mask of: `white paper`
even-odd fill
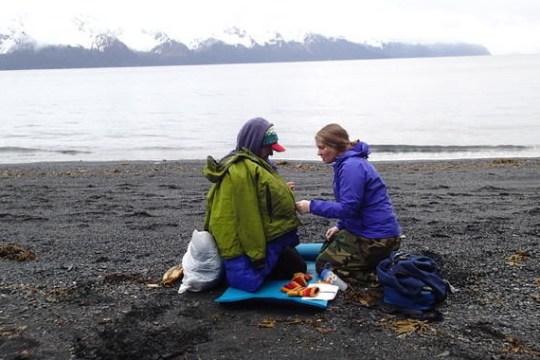
[[[339,291],[339,287],[335,285],[331,284],[321,283],[314,283],[307,286],[310,287],[318,287],[319,289],[319,293],[314,297],[302,297],[302,300],[316,299],[321,300],[333,300],[336,296],[337,292]]]

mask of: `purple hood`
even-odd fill
[[[259,157],[262,156],[260,152],[262,147],[263,139],[266,132],[273,124],[269,122],[263,118],[257,117],[259,118],[254,118],[245,123],[238,133],[237,142],[235,152],[241,151],[243,148],[247,148],[252,153]]]

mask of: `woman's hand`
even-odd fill
[[[288,184],[287,185],[291,191],[294,191],[295,189],[295,182],[290,181],[286,183]]]
[[[301,214],[306,214],[310,212],[310,201],[306,200],[303,200],[296,202],[296,210]]]
[[[329,228],[326,233],[326,235],[327,241],[331,241],[336,234],[340,231],[336,226]]]

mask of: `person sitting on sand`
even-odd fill
[[[210,155],[204,170],[204,176],[213,183],[207,195],[207,206],[205,222],[205,230],[210,232],[214,237],[222,259],[228,284],[233,287],[252,292],[256,291],[262,284],[266,278],[279,279],[291,279],[295,273],[305,273],[307,269],[304,261],[295,249],[299,242],[297,231],[300,221],[296,213],[294,196],[291,188],[293,184],[285,181],[278,173],[275,166],[269,159],[274,151],[281,152],[286,150],[279,143],[273,124],[262,118],[255,118],[246,122],[238,133],[236,149],[217,163]]]
[[[327,240],[323,245],[316,259],[316,269],[319,274],[326,267],[331,266],[334,272],[350,283],[363,283],[375,281],[375,268],[379,261],[387,257],[391,251],[399,249],[401,240],[400,235],[401,230],[385,184],[375,168],[368,160],[370,149],[367,144],[358,140],[351,143],[347,131],[338,124],[330,124],[325,126],[316,134],[315,138],[318,154],[326,164],[333,164],[334,173],[333,186],[335,201],[318,200],[300,200],[296,204],[298,212],[302,214],[310,213],[327,218],[337,219],[337,224],[326,231]]]

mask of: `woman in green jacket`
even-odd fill
[[[215,239],[224,265],[227,282],[231,286],[252,292],[257,290],[267,277],[275,279],[291,279],[296,272],[306,273],[306,264],[296,251],[295,246],[299,244],[297,228],[300,224],[295,208],[295,199],[289,184],[279,175],[275,167],[269,160],[274,151],[280,152],[285,150],[278,142],[278,138],[271,123],[262,118],[256,118],[248,121],[241,129],[238,135],[236,149],[219,162],[209,157],[203,174],[213,183],[207,195],[207,207],[205,223],[205,230],[209,231]]]

